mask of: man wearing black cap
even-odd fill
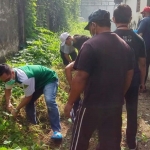
[[[140,22],[138,27],[137,32],[141,37],[142,35],[143,40],[144,39],[146,47],[147,58],[146,59],[146,71],[145,84],[148,76],[149,67],[150,63],[150,7],[146,6],[141,13],[143,17],[143,18]]]
[[[68,101],[65,107],[65,115],[70,117],[70,112],[73,106],[73,104],[76,100],[80,93],[84,91],[84,97],[82,105],[79,109],[74,125],[73,129],[72,140],[70,150],[88,150],[89,141],[91,137],[94,130],[98,129],[98,135],[100,140],[97,146],[97,150],[121,150],[120,144],[121,140],[122,112],[122,107],[124,99],[124,95],[130,85],[132,79],[133,71],[133,66],[134,58],[133,53],[129,46],[118,36],[114,33],[110,32],[110,15],[108,11],[99,9],[91,14],[89,17],[89,22],[85,29],[89,30],[93,37],[86,42],[82,47],[76,60],[74,65],[74,69],[78,71],[72,81],[72,85]]]
[[[113,16],[113,20],[116,25],[117,29],[114,32],[116,33],[123,39],[127,42],[130,47],[134,49],[135,57],[134,73],[130,87],[125,95],[126,104],[127,116],[127,121],[126,138],[127,144],[130,150],[136,150],[137,145],[136,143],[137,123],[137,115],[138,99],[139,87],[140,85],[140,90],[142,93],[145,89],[145,84],[146,64],[146,56],[144,40],[131,29],[128,26],[131,20],[132,16],[132,11],[130,7],[128,5],[124,4],[120,4],[114,11]]]

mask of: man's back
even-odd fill
[[[69,54],[75,51],[75,48],[73,46],[69,46],[65,44],[66,45],[61,46],[60,44],[60,51],[66,54]]]
[[[146,49],[150,49],[150,17],[145,17],[140,21],[139,26],[137,30],[138,35],[139,34],[142,33],[142,36],[145,42],[146,48]]]
[[[131,50],[127,44],[119,37],[114,33],[108,32],[104,32],[100,34],[95,36],[91,39],[86,42],[81,50],[77,59],[75,63],[74,68],[80,70],[80,69],[85,71],[89,73],[89,78],[85,91],[85,99],[84,104],[89,105],[95,105],[101,107],[108,107],[121,106],[123,103],[123,89],[126,72],[132,68],[132,64],[131,60],[132,54]],[[82,59],[79,58],[81,57]]]
[[[16,78],[18,81],[22,83],[27,82],[27,80],[32,79],[36,80],[35,81],[35,89],[38,89],[44,86],[49,83],[51,83],[57,80],[58,77],[57,76],[56,72],[51,69],[48,68],[40,65],[27,65],[19,67],[16,70],[17,74]],[[26,76],[25,78],[20,72],[19,74],[19,70],[21,70],[26,74],[27,78],[26,80]]]
[[[118,30],[113,31],[122,38],[134,51],[135,57],[134,73],[134,74],[131,85],[134,86],[136,86],[140,84],[140,74],[139,63],[138,65],[139,61],[139,58],[144,58],[146,57],[145,46],[143,39],[138,35],[135,33],[134,33],[132,29],[126,30],[116,29]]]

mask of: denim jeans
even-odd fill
[[[47,106],[49,118],[51,127],[53,131],[59,131],[61,130],[59,114],[58,107],[55,100],[56,98],[57,91],[58,87],[58,81],[58,80],[51,83],[49,83],[44,87],[35,91],[33,94],[32,98],[28,104],[26,106],[26,112],[28,120],[32,123],[35,124],[37,123],[36,115],[36,111],[34,103],[42,94],[44,94],[45,100]]]

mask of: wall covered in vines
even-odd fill
[[[71,22],[75,22],[77,19],[79,15],[79,8],[80,0],[11,0],[13,1],[7,0],[1,0],[0,3],[0,31],[1,35],[0,40],[0,60],[5,61],[5,57],[9,54],[14,53],[18,51],[18,49],[22,49],[26,46],[28,38],[34,39],[37,35],[37,27],[43,27],[47,29],[50,29],[50,31],[59,33],[61,31],[68,30],[71,25]]]
[[[17,51],[19,43],[18,45],[19,38],[18,33],[18,1],[16,0],[11,1],[9,0],[0,0],[0,62],[4,62],[7,55],[7,54],[11,54]]]
[[[34,31],[35,27],[44,27],[50,29],[51,31],[58,32],[64,29],[68,29],[69,27],[69,23],[78,19],[79,13],[79,5],[81,0],[27,0],[26,3],[26,10],[25,8],[26,14],[25,20],[26,26],[26,33],[27,37],[31,37],[34,35]]]

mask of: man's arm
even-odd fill
[[[142,38],[143,36],[143,34],[145,31],[147,24],[144,18],[143,21],[142,19],[137,30],[137,34],[139,34]]]
[[[140,90],[142,93],[145,89],[145,83],[146,69],[146,58],[139,58],[138,62],[141,76],[140,77],[141,86],[140,87],[141,89]]]
[[[25,97],[23,98],[21,102],[16,108],[17,109],[13,109],[12,112],[11,112],[14,117],[16,117],[22,107],[26,106],[30,101],[32,97],[32,94],[31,96]]]
[[[72,63],[68,64],[65,68],[65,70],[66,78],[70,86],[71,89],[72,77],[72,72],[74,69],[73,70],[74,60]]]
[[[5,89],[5,97],[6,105],[6,109],[11,112],[12,108],[13,108],[13,105],[11,103],[11,89]]]
[[[125,95],[130,86],[132,79],[133,75],[133,71],[134,73],[133,68],[132,70],[128,70],[126,74],[126,76],[124,86],[124,95]]]
[[[21,103],[15,108],[18,110],[19,110],[23,107],[27,105],[30,101],[32,97],[32,95],[27,97],[26,96],[22,99]]]
[[[30,78],[24,81],[23,84],[24,93],[25,95],[21,102],[16,108],[17,109],[13,109],[15,110],[11,112],[14,117],[18,116],[17,115],[17,114],[21,108],[27,105],[30,101],[34,92],[35,92],[35,78],[33,77],[31,78]]]
[[[72,85],[71,90],[70,92],[68,101],[65,107],[64,112],[67,117],[70,117],[70,112],[72,108],[74,103],[80,95],[84,90],[88,79],[89,75],[88,73],[84,71],[78,70],[75,76],[72,81]]]
[[[64,52],[64,55],[68,62],[71,63],[72,61],[69,56],[69,54],[65,54]]]

